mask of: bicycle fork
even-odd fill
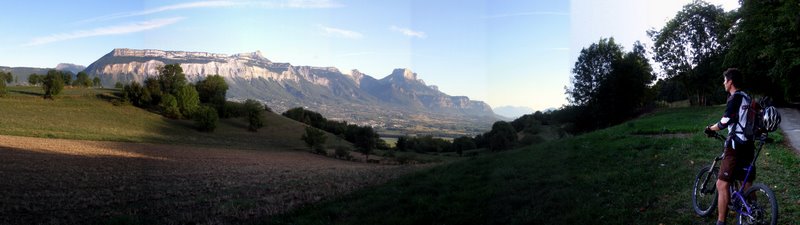
[[[701,188],[701,193],[703,193],[707,192],[706,190],[708,182],[712,175],[713,170],[715,167],[718,161],[719,161],[724,157],[724,153],[720,156],[716,157],[709,168],[707,173],[702,183]],[[716,183],[714,183],[714,188],[716,188]],[[712,192],[714,191],[709,191]]]

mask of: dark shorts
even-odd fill
[[[729,147],[725,147],[725,155],[721,162],[718,178],[724,181],[731,182],[733,179],[738,180],[744,180],[747,173],[746,169],[752,161],[754,156],[754,145],[750,143],[751,144],[737,145],[738,149],[733,149]],[[747,181],[753,181],[756,177],[756,169],[754,165]]]

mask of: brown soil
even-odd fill
[[[175,224],[198,223],[204,224],[239,223],[260,219],[333,196],[348,193],[360,188],[381,183],[421,168],[421,166],[394,166],[358,163],[333,159],[304,152],[286,151],[253,151],[150,144],[46,139],[0,135],[0,224],[38,224],[42,223],[77,224],[128,222],[151,224]]]

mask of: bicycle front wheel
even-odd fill
[[[702,217],[706,217],[712,214],[718,203],[717,197],[718,195],[716,187],[718,168],[716,167],[710,170],[710,166],[706,166],[699,171],[694,181],[692,196],[692,204],[696,214]]]
[[[777,225],[778,217],[778,204],[774,192],[765,185],[758,183],[760,184],[755,184],[746,191],[744,196],[747,198],[747,204],[750,208],[749,212],[744,212],[738,216],[739,224],[752,225]]]

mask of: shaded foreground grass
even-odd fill
[[[690,201],[691,187],[696,172],[721,152],[721,142],[702,136],[702,127],[713,122],[722,111],[722,107],[667,109],[621,125],[587,134],[494,155],[477,157],[412,174],[378,187],[356,192],[341,198],[301,209],[263,222],[270,224],[712,224],[714,219],[697,217],[692,210]],[[759,169],[757,182],[768,184],[779,198],[781,224],[797,224],[800,219],[800,192],[797,178],[800,174],[800,159],[782,144],[783,137],[777,133],[771,135],[778,143],[767,145],[761,154],[758,164]]]
[[[256,133],[247,131],[247,123],[243,118],[221,119],[216,130],[212,133],[208,133],[196,131],[192,120],[174,120],[165,118],[157,114],[130,105],[114,106],[107,100],[115,90],[111,89],[90,89],[68,88],[55,100],[43,100],[39,94],[43,91],[38,87],[9,87],[9,96],[0,99],[0,134],[20,136],[88,140],[181,144],[249,149],[306,149],[304,143],[299,139],[304,130],[305,125],[273,113],[264,113],[265,126]],[[328,146],[351,145],[338,138],[328,138]]]

